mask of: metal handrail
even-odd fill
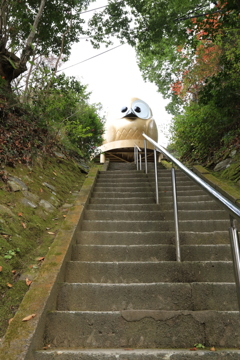
[[[143,132],[143,137],[148,141],[154,146],[155,151],[157,150],[163,154],[184,173],[191,179],[194,181],[204,190],[225,209],[228,213],[230,217],[230,226],[229,231],[231,248],[232,252],[237,294],[239,308],[240,310],[240,247],[238,231],[234,220],[240,220],[240,209],[236,206],[230,201],[211,186],[199,177],[185,166],[165,149],[165,148],[158,144],[153,140],[145,134]],[[176,246],[177,260],[180,261],[180,245],[179,238],[178,225],[176,227],[176,220],[178,224],[177,205],[177,201],[175,205],[175,201],[177,200],[177,195],[174,189],[174,179],[173,182],[173,192],[175,197],[174,204],[175,221],[176,241]],[[175,178],[175,173],[173,168],[172,171],[172,178]],[[156,192],[156,203],[158,195]],[[155,170],[155,180],[157,173]]]
[[[134,148],[134,161],[137,167],[137,171],[139,168],[139,166],[141,171],[142,169],[142,161],[141,154],[141,150],[135,143]]]

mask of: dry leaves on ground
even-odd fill
[[[29,315],[22,319],[23,322],[29,321],[30,320],[36,316],[36,314],[33,314]]]

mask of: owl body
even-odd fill
[[[152,111],[146,103],[141,100],[135,98],[131,100],[130,105],[123,107],[121,117],[114,119],[108,119],[106,126],[106,131],[104,135],[104,144],[115,141],[122,140],[139,139],[137,140],[143,139],[142,133],[144,133],[150,137],[157,142],[157,127],[155,121],[152,117]],[[138,111],[134,110],[135,107]]]
[[[140,147],[144,147],[144,138],[142,134],[144,133],[157,142],[158,140],[158,134],[157,127],[155,121],[152,116],[152,112],[149,106],[143,101],[134,97],[127,106],[122,107],[118,117],[109,117],[106,123],[105,128],[105,132],[103,136],[103,144],[100,148],[101,153],[114,151],[118,150],[119,151],[132,148],[136,145]],[[149,142],[146,148],[153,149],[153,147]]]

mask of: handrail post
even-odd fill
[[[180,244],[179,233],[179,228],[178,213],[177,194],[176,186],[176,182],[175,169],[173,168],[171,169],[172,177],[172,184],[173,196],[174,214],[175,232],[175,236],[176,254],[176,258],[177,262],[181,262]]]
[[[141,152],[139,152],[139,160],[140,168],[140,172],[142,169],[142,159]]]
[[[239,242],[238,231],[234,223],[234,219],[230,214],[230,222],[231,226],[229,229],[230,240],[231,244],[231,248],[233,261],[234,271],[236,286],[237,296],[239,308],[240,310],[240,249]]]
[[[145,158],[145,173],[147,174],[148,173],[147,162],[147,142],[148,141],[144,140],[144,144]]]
[[[135,164],[137,168],[137,172],[138,170],[138,149],[136,145],[134,147],[134,152]]]
[[[154,150],[154,160],[155,176],[155,180],[156,196],[156,204],[159,204],[159,197],[158,184],[158,180],[157,165],[157,160],[156,147]]]

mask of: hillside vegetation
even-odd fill
[[[198,163],[206,166],[222,178],[238,186],[240,179],[240,6],[239,0],[219,1],[204,0],[144,1],[127,0],[109,1],[107,5],[94,12],[88,26],[84,26],[82,15],[93,0],[67,0],[59,6],[59,1],[15,0],[4,0],[0,5],[0,224],[0,336],[4,335],[7,326],[44,259],[46,252],[80,189],[88,168],[86,164],[97,147],[101,144],[104,125],[100,104],[90,104],[87,87],[75,78],[65,76],[61,71],[61,67],[69,58],[72,44],[79,41],[83,34],[97,48],[100,43],[111,44],[113,37],[118,38],[122,43],[127,42],[135,48],[139,66],[144,78],[156,84],[159,91],[170,100],[168,111],[173,115],[171,144],[169,148],[188,164]]]

